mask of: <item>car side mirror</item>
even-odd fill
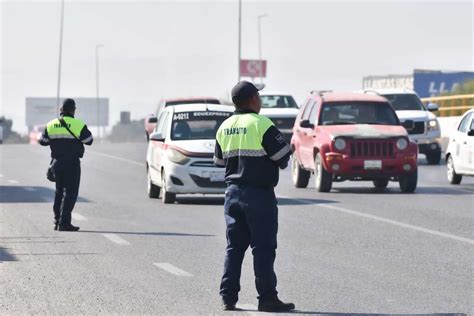
[[[163,136],[161,132],[155,132],[150,135],[150,140],[154,141],[163,142],[165,141],[165,137]]]
[[[401,125],[408,131],[409,131],[413,130],[415,126],[413,125],[415,125],[413,120],[405,120]]]
[[[310,123],[310,121],[308,120],[302,120],[300,123],[300,127],[305,128],[312,128],[310,129],[314,128],[314,124]]]
[[[157,123],[157,117],[151,117],[149,118],[148,119],[148,123]]]
[[[428,111],[432,112],[440,110],[439,109],[439,108],[438,104],[433,103],[429,103],[427,106]]]
[[[469,130],[467,134],[469,135],[467,136],[474,136],[474,129],[470,129],[472,130]]]

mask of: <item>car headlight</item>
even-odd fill
[[[405,150],[408,146],[408,141],[404,138],[399,138],[396,143],[397,148],[400,150]]]
[[[180,164],[185,164],[189,161],[189,157],[188,157],[179,151],[171,148],[168,148],[167,152],[167,156],[169,160],[175,163]]]
[[[434,131],[439,130],[439,124],[437,120],[438,119],[431,119],[433,120],[429,120],[428,123],[427,127],[428,131]]]
[[[342,138],[336,138],[335,142],[334,143],[335,148],[338,150],[344,150],[346,146],[346,141]]]

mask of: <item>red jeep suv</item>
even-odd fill
[[[407,130],[400,123],[394,110],[386,99],[377,95],[336,92],[323,92],[313,91],[305,103],[300,109],[293,128],[293,136],[291,140],[291,145],[294,153],[292,161],[292,179],[295,186],[299,188],[307,187],[311,171],[315,176],[315,187],[320,192],[330,192],[333,183],[347,180],[360,181],[372,181],[375,187],[379,189],[385,189],[390,181],[398,181],[402,192],[414,192],[417,185],[417,160],[418,152],[417,145],[408,138]],[[406,126],[414,123],[411,121],[405,121]]]

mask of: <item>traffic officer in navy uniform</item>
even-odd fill
[[[217,132],[214,159],[215,164],[226,168],[225,175],[227,186],[224,203],[227,243],[223,275],[220,287],[224,310],[235,310],[240,286],[241,266],[247,247],[251,245],[254,261],[255,281],[259,299],[258,311],[276,312],[289,311],[295,308],[294,303],[284,303],[278,299],[276,287],[277,281],[274,266],[277,244],[278,216],[277,202],[274,190],[279,178],[279,169],[285,169],[291,154],[291,149],[281,133],[267,117],[258,114],[261,108],[261,100],[257,89],[251,82],[241,81],[232,90],[232,100],[236,108],[234,115],[224,121]]]
[[[88,128],[81,120],[74,118],[76,108],[74,99],[65,99],[60,110],[60,117],[53,120],[48,123],[42,135],[40,144],[44,146],[50,146],[52,162],[56,185],[55,198],[53,207],[54,213],[54,229],[61,231],[78,231],[79,227],[71,225],[71,214],[77,200],[81,176],[80,160],[83,156],[84,152],[84,144],[91,145],[93,141],[92,135]],[[64,127],[65,123],[70,131]]]

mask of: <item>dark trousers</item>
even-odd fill
[[[220,288],[220,293],[225,303],[237,303],[240,287],[241,268],[245,253],[249,245],[252,249],[256,288],[261,300],[272,298],[277,296],[276,286],[277,282],[274,266],[277,245],[278,213],[277,202],[273,188],[261,188],[230,185],[226,191],[224,207],[225,212],[227,244],[223,275]]]
[[[54,170],[56,179],[56,184],[55,199],[53,207],[55,223],[57,225],[71,225],[71,214],[77,200],[80,182],[81,169],[80,167],[80,159],[74,159],[72,160],[57,160],[54,166]]]

